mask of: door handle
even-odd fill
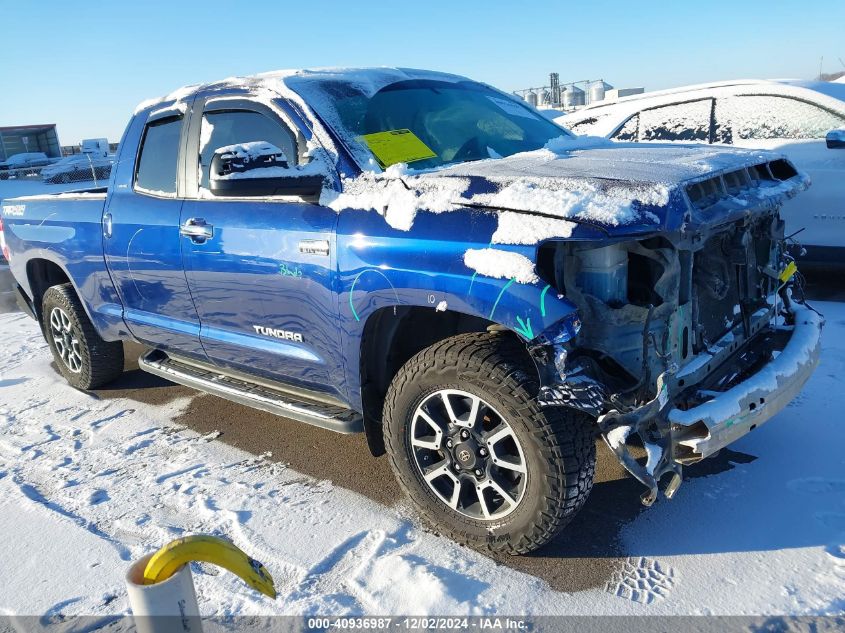
[[[189,237],[194,243],[203,243],[208,239],[213,237],[213,226],[206,223],[203,218],[191,218],[181,225],[179,231],[181,235]]]
[[[330,251],[328,240],[312,240],[301,240],[299,243],[299,249],[300,253],[306,254],[328,256]]]
[[[106,213],[103,218],[103,233],[105,238],[109,238],[112,236],[113,228],[113,221],[111,213]]]

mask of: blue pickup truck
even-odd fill
[[[684,466],[698,462],[767,421],[798,393],[818,362],[822,318],[801,299],[779,206],[809,184],[787,159],[769,153],[684,146],[620,144],[574,136],[511,95],[462,77],[422,70],[384,69],[279,72],[189,87],[140,106],[128,123],[107,188],[3,200],[0,239],[17,285],[19,304],[39,322],[61,373],[77,389],[94,389],[118,377],[124,368],[123,340],[140,341],[148,350],[138,361],[145,371],[249,406],[342,433],[365,432],[373,454],[387,453],[399,482],[423,517],[457,540],[494,551],[518,554],[534,550],[553,538],[581,508],[593,484],[596,439],[601,436],[627,470],[644,485],[643,503],[676,493]]]

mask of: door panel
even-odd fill
[[[182,242],[187,277],[201,323],[201,340],[209,359],[214,363],[295,383],[314,389],[325,390],[330,375],[340,375],[334,284],[334,254],[315,254],[311,248],[300,249],[300,244],[326,243],[332,251],[337,214],[328,208],[309,203],[232,200],[186,200],[182,210],[182,223],[192,218],[203,218],[213,229],[213,236],[206,240],[183,237]]]
[[[135,157],[118,161],[115,182],[133,184],[117,184],[110,193],[104,225],[111,228],[103,239],[106,264],[124,307],[124,319],[132,335],[147,344],[204,359],[199,337],[199,325],[183,268],[179,227],[182,200],[177,198],[177,174],[178,154],[182,136],[182,121],[171,119],[149,123],[143,132],[143,122],[127,132],[126,145],[131,146],[140,142],[142,147],[136,173]]]

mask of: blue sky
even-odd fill
[[[162,95],[181,85],[281,68],[324,66],[394,65],[437,69],[467,75],[508,90],[545,84],[550,71],[558,71],[562,82],[601,77],[617,87],[643,86],[648,90],[699,82],[744,77],[814,77],[823,55],[825,72],[845,69],[837,58],[845,59],[845,4],[842,0],[650,2],[599,0],[560,3],[440,0],[409,2],[299,2],[148,0],[141,2],[31,2],[0,0],[4,55],[0,67],[0,125],[56,122],[62,144],[78,143],[83,137],[107,136],[116,142],[136,104],[147,97]]]

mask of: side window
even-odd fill
[[[295,136],[287,127],[263,114],[247,110],[206,111],[203,116],[200,135],[200,187],[209,189],[209,170],[214,153],[218,149],[228,146],[260,141],[268,142],[281,150],[289,166],[292,167],[298,164],[298,154]]]
[[[845,118],[810,103],[787,97],[768,95],[739,95],[729,97],[719,98],[716,103],[716,118],[719,141],[729,143],[741,139],[823,139],[829,130],[844,126]]]
[[[622,127],[613,134],[611,138],[616,141],[637,141],[638,137],[639,115],[638,113],[627,120]]]
[[[135,171],[135,189],[167,197],[175,197],[177,190],[177,173],[179,142],[182,122],[182,117],[159,120],[148,124],[144,132]]]
[[[640,113],[640,140],[647,141],[673,141],[696,142],[709,142],[712,100],[706,99],[696,101],[681,103],[645,110]]]
[[[592,129],[599,120],[595,117],[589,117],[578,122],[571,124],[564,124],[565,127],[571,131],[579,135],[589,134]]]
[[[609,114],[600,114],[591,116],[571,124],[565,122],[564,127],[579,135],[591,135],[598,134],[603,136],[603,134],[597,130],[602,126],[600,125],[607,122]]]

